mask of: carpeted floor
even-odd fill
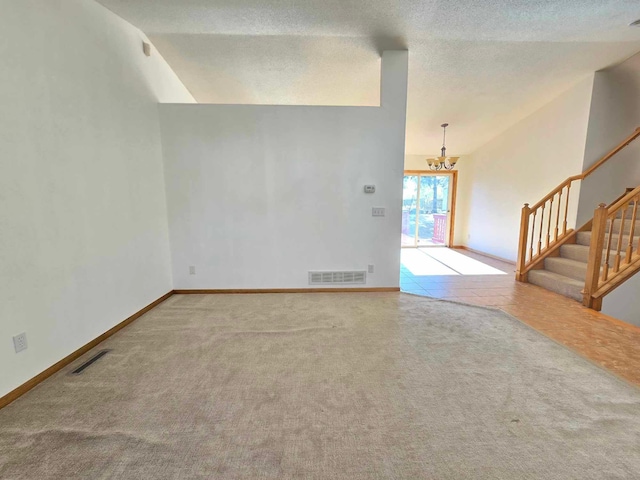
[[[175,295],[97,348],[113,350],[77,376],[69,375],[91,352],[0,412],[0,479],[422,479],[628,479],[640,477],[640,390],[627,384],[499,311],[439,301],[405,294]]]

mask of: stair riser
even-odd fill
[[[577,249],[575,245],[564,245],[560,247],[560,255],[562,258],[566,258],[582,262],[587,263],[588,259],[589,251],[589,246],[579,245]]]
[[[590,246],[591,234],[590,230],[587,232],[578,232],[576,235],[576,243],[581,245]]]
[[[573,299],[577,301],[582,301],[582,294],[581,292],[582,288],[577,286],[566,284],[560,281],[550,279],[538,274],[536,270],[531,270],[528,275],[528,281],[533,284],[562,295]]]
[[[589,248],[578,249],[566,248],[563,245],[560,250],[560,254],[561,258],[565,258],[582,262],[587,263],[589,255]],[[615,255],[610,255],[609,264],[611,266],[613,266],[614,260]],[[607,252],[603,251],[603,257],[604,259]]]
[[[613,233],[620,233],[621,221],[620,219],[614,221],[613,228]],[[624,233],[629,235],[631,229],[632,223],[630,220],[625,220],[624,227]],[[640,234],[640,221],[636,220],[634,224],[634,235]]]
[[[576,236],[576,242],[577,244],[589,246],[591,241],[591,231],[587,232],[578,232]],[[613,234],[611,243],[612,249],[617,248],[618,236],[617,234]],[[628,243],[629,239],[629,235],[624,235],[622,244],[623,246],[622,250],[626,250]],[[637,248],[639,236],[634,236],[633,245]],[[605,236],[605,244],[608,240],[608,236]]]
[[[577,280],[584,282],[586,278],[587,264],[583,263],[569,265],[559,262],[554,258],[546,258],[544,262],[545,270]]]

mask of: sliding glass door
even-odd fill
[[[401,246],[416,246],[417,224],[417,207],[419,200],[418,194],[419,188],[419,175],[405,175],[403,181],[403,197]]]
[[[450,234],[453,193],[455,182],[455,172],[438,173],[416,172],[406,172],[403,182],[403,200],[402,223],[401,246],[407,247],[450,246]]]

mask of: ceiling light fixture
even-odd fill
[[[459,158],[460,157],[450,157],[446,156],[446,149],[445,145],[446,135],[446,128],[449,124],[444,122],[441,126],[443,129],[443,145],[441,149],[441,156],[433,158],[427,158],[426,160],[431,171],[432,170],[439,170],[443,169],[448,170],[452,170],[455,166]]]

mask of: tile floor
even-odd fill
[[[640,386],[640,328],[583,307],[580,303],[536,286],[515,281],[514,265],[467,251],[442,248],[427,248],[423,249],[403,249],[400,285],[404,292],[478,305],[497,308],[515,317],[556,341],[563,344],[599,365],[630,382]]]
[[[491,306],[507,305],[515,302],[516,285],[513,279],[514,266],[510,264],[477,255],[467,251],[444,248],[424,248],[420,249],[402,249],[402,258],[400,287],[405,292],[439,298],[461,301],[478,305]]]

